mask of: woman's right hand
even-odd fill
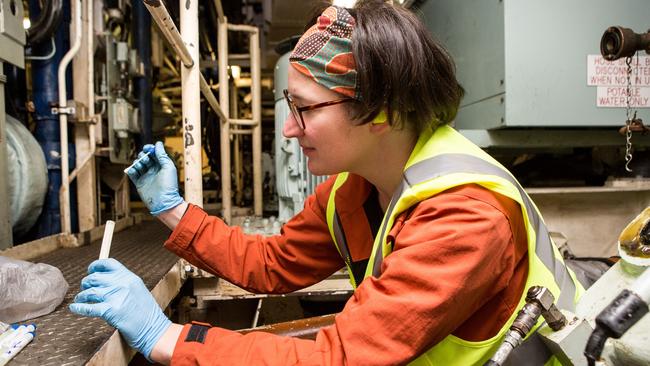
[[[143,151],[139,153],[138,157],[139,161],[129,168],[126,173],[134,184],[142,200],[149,209],[151,213],[156,216],[177,206],[184,202],[178,191],[178,183],[177,172],[173,162],[166,153],[162,142],[158,141],[155,145],[148,144],[143,147]]]

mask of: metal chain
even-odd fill
[[[625,61],[627,68],[626,104],[626,140],[625,163],[625,169],[628,173],[633,171],[628,167],[633,157],[632,154],[632,144],[631,140],[632,136],[632,132],[631,127],[633,118],[631,110],[631,77],[632,69],[631,64],[632,60],[632,56],[628,56]]]

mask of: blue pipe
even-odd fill
[[[35,111],[33,116],[36,123],[35,136],[44,152],[48,173],[48,190],[43,210],[34,228],[34,239],[55,234],[61,232],[59,193],[61,182],[60,133],[58,116],[51,113],[51,106],[58,104],[58,93],[57,70],[63,56],[69,48],[70,2],[66,0],[63,4],[63,20],[54,34],[56,53],[51,59],[43,61],[32,60],[32,86]],[[76,190],[74,184],[71,188],[71,211],[72,231],[76,232],[78,228],[76,197]],[[51,51],[51,44],[48,39],[38,44],[32,45],[33,53],[41,55]],[[40,12],[39,0],[29,0],[30,17],[34,22]],[[70,169],[74,169],[76,158],[74,143],[68,143]],[[68,69],[67,84],[69,85],[67,99],[72,99],[72,76]],[[69,129],[69,136],[73,136],[72,129]]]
[[[6,113],[12,116],[25,125],[27,124],[26,103],[27,92],[26,87],[26,75],[25,70],[8,63],[4,63],[4,73],[7,77],[6,86],[6,90],[10,90],[10,93],[5,93],[5,109]]]
[[[140,59],[144,66],[144,77],[138,78],[135,86],[135,92],[138,97],[139,105],[139,114],[142,132],[141,139],[141,144],[149,144],[153,142],[152,137],[152,75],[151,52],[151,17],[149,12],[146,8],[143,1],[137,0],[132,2],[133,25],[132,32],[134,44],[133,45],[137,51]]]

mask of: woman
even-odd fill
[[[174,231],[164,246],[191,262],[252,292],[285,293],[314,284],[347,265],[355,291],[332,326],[321,329],[315,341],[295,339],[257,332],[244,335],[217,327],[172,324],[162,313],[138,278],[115,260],[95,261],[71,310],[82,315],[101,316],[120,331],[130,345],[149,358],[162,363],[226,365],[345,364],[375,365],[418,364],[462,365],[481,364],[492,356],[523,302],[530,285],[546,285],[555,295],[561,308],[571,308],[581,291],[557,254],[537,210],[513,177],[497,162],[448,126],[455,116],[462,95],[450,56],[434,41],[418,18],[409,11],[381,0],[362,0],[352,9],[328,7],[301,38],[290,58],[289,81],[285,95],[291,111],[283,132],[286,137],[297,138],[308,159],[311,173],[332,176],[307,199],[304,210],[284,226],[281,235],[268,238],[246,235],[182,200],[178,193],[176,171],[160,142],[143,150],[154,153],[128,172],[152,213]],[[550,357],[538,343],[530,342],[512,357],[523,357],[527,364],[544,364]]]

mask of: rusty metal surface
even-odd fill
[[[346,273],[337,272],[328,278],[314,285],[286,294],[274,294],[252,293],[245,290],[223,279],[214,277],[206,278],[194,278],[194,295],[201,300],[219,300],[248,299],[274,297],[281,296],[331,296],[348,295],[352,294],[354,290]]]
[[[315,340],[316,336],[321,328],[334,324],[336,314],[332,314],[321,316],[274,324],[253,328],[236,331],[243,334],[260,331],[284,336]]]
[[[115,330],[106,324],[103,320],[78,316],[70,312],[67,307],[79,290],[80,280],[85,276],[88,265],[99,256],[101,239],[89,245],[77,248],[60,249],[31,261],[53,265],[61,270],[70,287],[63,302],[53,313],[31,320],[37,327],[36,338],[8,364],[12,366],[17,365],[60,366],[85,364],[93,355],[110,337]],[[157,221],[145,221],[114,235],[110,256],[119,260],[132,271],[140,276],[149,289],[153,288],[177,261],[178,257],[164,249],[162,245],[171,232]]]

